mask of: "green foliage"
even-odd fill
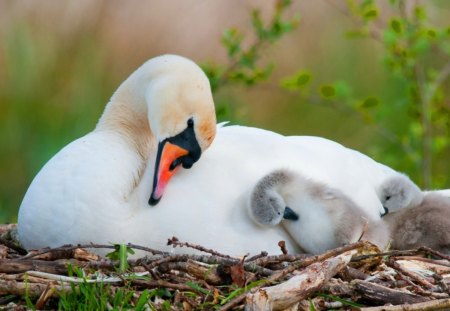
[[[274,63],[264,63],[261,59],[263,50],[280,39],[286,34],[294,30],[298,24],[300,18],[296,17],[289,19],[284,17],[286,12],[292,4],[290,0],[277,0],[275,4],[274,12],[269,23],[266,24],[263,20],[259,9],[252,10],[251,19],[254,41],[246,40],[247,36],[238,29],[234,27],[225,30],[220,40],[227,52],[229,64],[225,65],[209,62],[202,63],[202,68],[208,76],[213,92],[216,93],[225,86],[230,85],[242,85],[248,87],[253,86],[268,79],[274,68]],[[229,100],[221,101],[216,100],[216,114],[219,121],[227,121],[231,119],[237,119],[235,111],[237,107]]]
[[[105,59],[104,48],[97,45],[90,35],[74,37],[61,45],[61,38],[49,36],[47,30],[43,30],[24,24],[16,24],[4,37],[0,37],[0,54],[3,58],[0,67],[0,171],[2,175],[0,179],[0,222],[15,221],[18,207],[29,184],[38,171],[62,146],[92,130],[113,88],[107,86],[112,84]]]
[[[129,286],[113,288],[111,285],[102,283],[89,283],[85,281],[76,285],[71,282],[71,291],[67,293],[62,291],[59,295],[58,310],[81,310],[85,311],[92,310],[122,310],[126,309],[143,310],[150,305],[149,302],[152,296],[156,296],[158,290],[149,290],[147,289],[140,293],[139,298],[135,298],[136,291],[129,287]]]
[[[407,171],[426,188],[439,187],[449,180],[448,171],[442,171],[442,166],[438,161],[447,161],[446,156],[449,151],[450,119],[450,108],[448,104],[448,88],[444,87],[450,75],[450,36],[447,27],[440,28],[431,26],[424,6],[416,5],[411,12],[406,12],[407,8],[404,0],[391,1],[390,19],[381,18],[376,2],[369,0],[348,0],[347,5],[349,13],[359,26],[348,33],[352,38],[361,37],[373,38],[381,43],[385,54],[385,66],[399,86],[397,103],[383,103],[379,96],[369,95],[362,99],[352,96],[354,92],[348,83],[337,81],[320,86],[318,94],[310,88],[305,90],[304,84],[298,82],[302,71],[282,81],[282,87],[291,91],[296,90],[303,99],[310,102],[316,102],[317,94],[323,104],[358,115],[364,122],[375,125],[378,132],[387,142],[379,148],[372,148],[372,153],[376,158],[385,159],[387,163],[399,170]],[[395,156],[391,157],[384,156],[388,150],[397,152]],[[403,128],[399,128],[399,118],[405,120]],[[307,82],[313,79],[309,73]],[[437,162],[434,169],[433,161]]]
[[[320,293],[315,296],[322,297],[323,297],[333,301],[337,301],[342,303],[344,306],[348,306],[356,308],[360,308],[364,307],[364,305],[345,299],[343,299],[337,296],[328,294]]]
[[[285,34],[295,29],[298,23],[298,18],[288,19],[284,20],[283,15],[291,4],[291,0],[280,0],[276,2],[274,13],[270,22],[266,25],[262,19],[260,9],[253,10],[251,16],[253,31],[256,39],[245,47],[246,35],[236,28],[230,28],[225,30],[222,36],[221,41],[227,51],[229,62],[228,66],[210,63],[203,64],[203,68],[210,80],[213,91],[217,91],[219,88],[231,83],[238,84],[242,84],[246,86],[250,86],[267,79],[273,68],[273,64],[258,65],[261,58],[261,53],[264,48],[280,39]]]
[[[128,260],[127,262],[128,254],[134,255],[135,253],[133,249],[124,244],[114,244],[115,250],[111,252],[106,255],[109,259],[114,260],[118,260],[119,262],[118,272],[123,273],[129,268]]]
[[[25,292],[25,301],[28,309],[31,310],[36,310],[36,308],[32,301],[31,300],[29,295],[28,284],[28,274],[26,273],[24,274]]]

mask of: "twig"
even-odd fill
[[[86,248],[109,249],[115,249],[115,245],[103,244],[96,244],[91,243],[91,244],[66,245],[55,248],[46,248],[31,252],[27,255],[21,258],[21,260],[24,260],[32,258],[48,253],[54,252],[69,251],[74,250],[78,248]],[[153,254],[162,255],[166,255],[169,253],[156,250],[146,247],[134,244],[128,243],[127,246],[128,247],[145,251]]]
[[[256,260],[257,259],[263,258],[268,256],[268,252],[264,251],[263,250],[260,254],[252,256],[253,257],[246,258],[245,262],[251,262]]]
[[[69,251],[78,248],[103,248],[114,249],[113,245],[90,244],[84,245],[79,244],[75,246],[73,245],[64,245],[60,247],[54,248],[45,248],[38,250],[29,252],[28,255],[27,255],[23,257],[19,259],[21,260],[25,260],[29,259],[48,253],[54,252]]]
[[[8,240],[1,236],[0,237],[0,244],[2,244],[13,250],[17,252],[18,254],[23,255],[27,254],[27,251],[21,247],[17,245],[11,241]]]
[[[450,268],[450,262],[442,260],[437,260],[424,257],[414,256],[395,256],[396,260],[410,260],[419,261],[432,264],[438,266],[447,267],[445,268]]]
[[[356,262],[370,258],[376,257],[393,256],[406,256],[415,255],[421,252],[423,250],[417,249],[413,250],[403,250],[399,251],[397,250],[380,253],[367,254],[365,255],[355,256],[352,258],[352,262]]]
[[[287,250],[285,241],[281,240],[283,241],[279,241],[278,243],[278,247],[279,246],[283,254],[284,255],[288,255],[288,250]]]
[[[69,277],[62,275],[48,273],[37,271],[29,271],[26,273],[32,276],[46,279],[60,282],[75,283],[121,283],[129,277],[133,277],[137,276],[140,277],[145,276],[149,274],[148,272],[129,274],[122,275],[117,277],[99,277],[95,279],[91,279],[76,277]]]
[[[169,282],[162,280],[153,280],[149,281],[137,280],[130,280],[130,283],[133,285],[146,288],[167,288],[179,290],[184,291],[190,291],[195,292],[198,294],[204,294],[194,288],[184,284],[178,284]]]
[[[386,262],[386,266],[387,265],[399,271],[403,274],[411,278],[421,285],[431,289],[434,289],[436,286],[425,280],[415,273],[409,271],[405,269],[392,258]]]
[[[9,294],[23,296],[26,294],[31,298],[37,297],[41,296],[46,289],[48,284],[31,283],[27,282],[8,281],[0,279],[0,295],[7,295]],[[61,292],[70,292],[72,288],[68,285],[56,285],[55,287],[56,291]],[[55,294],[54,292],[51,294]]]
[[[297,254],[295,255],[274,255],[257,258],[251,260],[247,260],[248,263],[253,263],[257,265],[264,266],[265,266],[272,263],[285,262],[292,262],[305,259],[312,256],[313,255],[305,254]]]
[[[389,303],[393,304],[414,303],[426,301],[430,300],[429,298],[406,292],[394,289],[391,289],[381,285],[372,283],[366,281],[358,280],[353,281],[353,285],[356,291],[363,296],[364,300],[368,300],[372,302],[378,304],[384,304]]]
[[[169,253],[168,252],[156,250],[148,247],[143,246],[130,243],[129,244],[128,242],[127,247],[134,249],[140,250],[151,253],[151,254],[156,255],[169,255]]]
[[[231,256],[223,254],[220,253],[211,249],[209,249],[199,245],[193,244],[186,242],[180,242],[178,238],[174,237],[170,238],[172,239],[168,239],[167,245],[171,245],[175,247],[177,246],[182,247],[188,247],[194,249],[211,254],[220,257],[232,259],[238,259]]]
[[[427,247],[421,247],[420,246],[419,251],[423,251],[429,254],[435,255],[437,257],[441,257],[439,258],[445,259],[450,261],[450,256],[444,254],[438,251],[433,250]]]
[[[450,308],[450,299],[442,299],[440,300],[435,300],[424,302],[417,303],[413,304],[405,304],[393,306],[370,307],[366,308],[361,308],[357,310],[364,311],[422,311],[439,310],[446,309]]]

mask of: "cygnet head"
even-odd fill
[[[286,204],[283,198],[280,194],[281,188],[293,178],[292,173],[285,170],[277,170],[263,177],[256,185],[253,189],[251,194],[249,208],[250,206],[250,214],[254,221],[262,225],[277,225],[284,219],[298,220],[298,215],[293,210],[286,206]]]
[[[399,173],[391,177],[382,183],[378,192],[380,200],[382,204],[385,209],[386,213],[399,210],[400,209],[419,205],[423,199],[423,194],[417,185],[413,182],[405,175]]]
[[[179,167],[190,168],[210,145],[215,137],[216,123],[214,104],[208,78],[198,65],[192,61],[183,57],[174,55],[163,55],[149,60],[134,72],[118,89],[111,99],[99,123],[98,128],[112,119],[120,119],[124,113],[131,114],[131,119],[140,124],[145,122],[148,126],[154,139],[158,145],[154,174],[152,192],[148,203],[154,205],[158,203],[170,178],[175,174]],[[123,122],[128,128],[136,125]]]

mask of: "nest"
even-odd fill
[[[168,244],[177,247],[194,249],[197,254],[176,254],[164,252],[137,245],[67,245],[57,248],[26,252],[14,239],[15,225],[1,225],[0,230],[0,308],[18,310],[30,308],[43,309],[70,309],[70,302],[81,303],[78,297],[84,295],[85,303],[98,303],[98,309],[118,309],[116,303],[121,303],[123,309],[152,310],[326,310],[332,309],[349,310],[425,310],[450,309],[450,257],[425,247],[406,251],[389,251],[383,253],[372,244],[362,241],[328,251],[320,255],[288,254],[280,241],[280,255],[269,255],[264,252],[256,256],[239,258],[229,256],[201,246],[183,242],[174,237],[168,240]],[[138,249],[149,254],[139,259],[127,259],[126,255],[131,249]],[[92,249],[111,249],[112,255],[108,257],[97,256]],[[92,301],[86,300],[90,294]]]

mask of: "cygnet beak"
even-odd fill
[[[297,221],[299,218],[298,214],[295,212],[290,208],[286,206],[284,211],[283,218],[289,220]]]
[[[379,216],[383,217],[389,213],[389,209],[384,206],[383,205],[384,213],[383,213]]]

